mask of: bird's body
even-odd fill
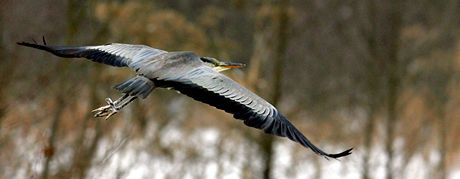
[[[202,57],[190,52],[168,52],[143,45],[120,44],[116,43],[97,46],[81,46],[77,47],[59,46],[51,46],[22,42],[17,44],[47,51],[61,57],[70,58],[83,57],[99,63],[120,67],[128,67],[134,70],[138,75],[114,87],[125,95],[113,102],[109,97],[107,101],[108,105],[95,109],[96,117],[109,117],[137,98],[145,98],[157,87],[172,89],[176,90],[199,101],[203,102],[232,114],[237,119],[243,120],[245,125],[260,129],[267,133],[283,137],[287,137],[291,140],[299,143],[305,147],[311,148],[315,153],[327,157],[337,158],[351,154],[351,149],[337,154],[329,154],[316,147],[297,129],[272,105],[260,97],[219,72],[226,69],[242,67],[242,64],[227,62],[222,62],[210,57]]]

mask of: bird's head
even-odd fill
[[[228,62],[223,62],[211,57],[201,57],[200,59],[205,63],[214,69],[220,72],[223,71],[230,69],[239,68],[241,68],[245,66],[246,65],[242,63]]]

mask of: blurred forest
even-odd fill
[[[460,125],[460,0],[387,0],[274,0],[167,0],[100,1],[78,0],[0,0],[0,133],[0,178],[316,178],[460,178]],[[274,104],[308,137],[327,152],[338,152],[351,147],[355,148],[353,154],[338,161],[325,159],[284,138],[271,137],[257,130],[248,128],[228,114],[169,90],[155,90],[146,100],[138,100],[109,120],[95,120],[89,111],[104,104],[104,98],[121,95],[111,87],[135,74],[128,69],[110,67],[83,60],[63,60],[45,52],[21,47],[14,44],[19,41],[41,40],[42,35],[47,38],[48,44],[65,45],[95,45],[113,42],[143,44],[169,51],[194,51],[198,54],[249,64],[246,69],[226,72],[229,76]]]

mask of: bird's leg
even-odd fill
[[[133,99],[133,97],[128,94],[124,94],[123,96],[118,99],[114,101],[111,100],[113,99],[107,98],[106,97],[106,101],[108,105],[103,106],[93,110],[92,112],[98,112],[93,116],[96,117],[105,117],[105,119],[107,119],[114,114],[118,112],[119,108],[120,109],[127,104],[124,102],[127,98],[132,101]],[[121,103],[121,105],[118,104]],[[134,98],[135,100],[135,97]]]
[[[123,99],[125,100],[118,102],[120,103],[117,103],[115,108],[118,110],[121,109],[136,99],[137,99],[137,96],[128,96],[130,97]]]
[[[103,106],[93,110],[92,112],[97,112],[97,111],[101,112],[102,111],[106,111],[113,106],[114,106],[129,96],[128,94],[124,94],[124,95],[115,101],[113,101],[109,98],[106,98],[106,101],[108,105]]]
[[[111,107],[110,110],[110,114],[109,112],[105,118],[106,120],[111,116],[116,113],[125,106],[129,104],[131,102],[137,98],[137,96],[128,96],[126,99],[126,97],[119,101],[118,100],[112,103],[110,103],[111,101],[109,98],[108,101],[107,101]]]

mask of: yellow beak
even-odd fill
[[[218,66],[218,67],[227,68],[225,69],[240,68],[245,67],[246,65],[242,63],[228,62],[220,62]]]
[[[228,62],[219,62],[218,66],[214,67],[214,69],[218,71],[219,72],[220,72],[231,69],[240,68],[244,67],[246,65],[242,63]]]

